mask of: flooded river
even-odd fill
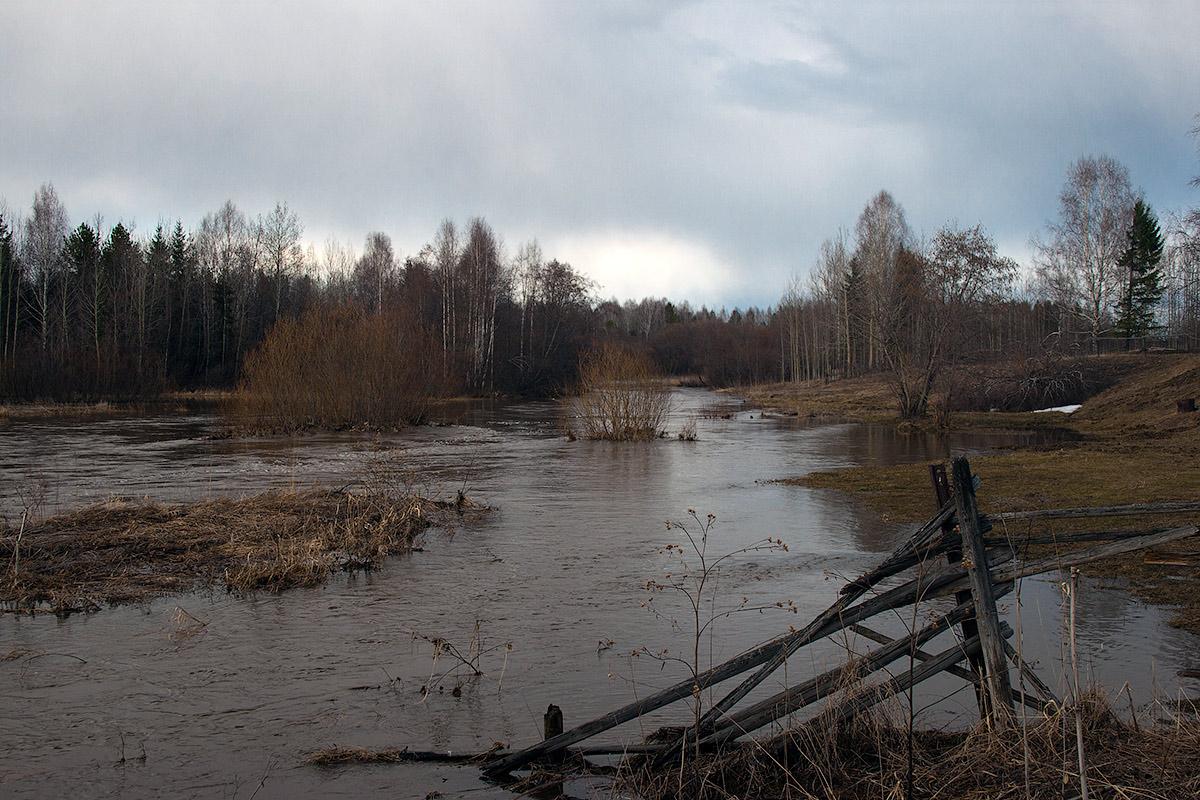
[[[662,546],[682,541],[663,521],[715,514],[709,553],[736,551],[767,536],[783,538],[788,551],[749,553],[730,560],[711,595],[717,612],[746,598],[753,604],[793,601],[800,613],[743,613],[720,620],[701,642],[703,667],[806,621],[832,601],[841,582],[875,563],[909,533],[841,494],[773,483],[778,478],[851,465],[912,462],[978,452],[1004,443],[984,437],[899,436],[887,428],[767,417],[700,390],[679,391],[671,431],[695,419],[698,440],[618,444],[566,440],[554,403],[478,406],[443,424],[387,435],[327,434],[230,440],[209,437],[219,421],[204,414],[16,421],[0,432],[0,514],[12,521],[28,507],[45,514],[119,496],[179,501],[315,485],[402,485],[448,498],[460,490],[493,511],[450,532],[428,531],[419,552],[392,560],[378,573],[336,576],[322,588],[240,598],[206,592],[66,618],[0,615],[0,754],[0,795],[8,797],[429,797],[508,798],[512,794],[482,781],[474,767],[420,764],[318,768],[303,764],[308,753],[333,746],[479,752],[499,741],[519,748],[540,738],[547,703],[562,706],[568,728],[684,677],[681,665],[649,656],[691,651],[685,609],[677,593],[660,593],[646,609],[646,583],[675,568]],[[1114,691],[1128,682],[1137,703],[1198,685],[1175,674],[1194,664],[1197,640],[1165,626],[1166,614],[1089,583],[1080,597],[1080,647],[1093,678]],[[1060,688],[1061,596],[1053,579],[1026,581],[1020,611],[1027,660],[1036,661],[1046,682]],[[938,725],[966,719],[974,698],[948,681],[926,689],[921,720]],[[792,679],[839,655],[834,642],[794,658],[786,668]],[[434,659],[434,637],[477,659],[482,675],[474,677],[448,654]],[[633,742],[670,715],[612,730],[602,742]],[[610,788],[581,783],[567,788],[578,795],[611,796]],[[1015,623],[1016,603],[1008,599],[1008,620]]]

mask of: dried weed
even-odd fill
[[[102,605],[127,603],[219,585],[238,593],[318,585],[334,570],[367,570],[379,567],[387,556],[411,550],[415,538],[427,527],[474,508],[466,499],[453,502],[334,490],[270,492],[242,499],[225,498],[182,505],[138,504],[114,501],[26,525],[23,534],[9,525],[0,527],[0,556],[13,560],[20,535],[20,562],[0,578],[0,602],[12,611],[48,608],[60,614],[98,609]]]

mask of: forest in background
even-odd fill
[[[660,298],[601,300],[587,275],[543,252],[535,239],[510,250],[484,218],[443,222],[420,252],[401,260],[385,232],[370,232],[361,252],[330,238],[320,254],[304,244],[303,223],[285,202],[252,218],[230,201],[188,230],[179,220],[141,236],[121,222],[105,230],[101,216],[74,225],[52,184],[41,186],[26,214],[0,205],[0,398],[11,401],[129,399],[174,389],[232,388],[273,330],[319,349],[330,319],[386,317],[389,322],[369,327],[374,366],[392,360],[400,373],[420,374],[421,391],[435,394],[546,396],[571,390],[582,354],[601,341],[645,349],[666,374],[697,376],[710,386],[826,379],[880,372],[889,376],[903,417],[924,416],[937,392],[1004,404],[948,377],[961,365],[1014,360],[1046,373],[1074,354],[1161,346],[1195,350],[1200,343],[1200,208],[1170,213],[1160,222],[1119,163],[1103,156],[1082,158],[1070,166],[1060,197],[1059,217],[1034,235],[1035,263],[1024,268],[999,255],[984,226],[949,223],[929,237],[909,228],[902,205],[885,190],[870,199],[852,228],[840,230],[822,244],[808,279],[795,278],[774,307],[715,310]],[[354,341],[341,340],[342,353],[356,352]]]

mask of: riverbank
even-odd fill
[[[1076,797],[1080,781],[1074,712],[1060,708],[998,731],[981,726],[965,731],[910,729],[904,722],[878,712],[862,714],[850,722],[830,729],[819,717],[810,724],[793,727],[767,739],[738,744],[665,770],[639,769],[637,760],[626,783],[647,800],[704,800],[722,798],[828,797],[849,800],[901,797],[938,797],[977,800]],[[1118,713],[1102,693],[1090,692],[1081,698],[1079,735],[1086,744],[1087,781],[1092,796],[1171,800],[1200,792],[1200,730],[1192,701],[1161,708],[1158,719],[1139,721]]]
[[[985,513],[1034,509],[1200,500],[1200,412],[1180,413],[1178,400],[1200,397],[1200,355],[1140,354],[1108,357],[1104,366],[1116,382],[1088,398],[1073,412],[1049,411],[1041,413],[958,412],[951,419],[951,427],[960,430],[1031,430],[1048,432],[1054,443],[1016,448],[972,459],[973,470],[981,477],[980,506]],[[1123,582],[1139,599],[1178,608],[1172,625],[1200,634],[1200,542],[1186,541],[1175,547],[1116,559],[1089,567],[1087,573]],[[897,422],[886,382],[877,375],[826,384],[777,385],[738,391],[752,403],[779,414]],[[864,467],[781,478],[784,482],[859,494],[868,506],[892,520],[920,521],[933,510],[927,463],[887,467]],[[1195,524],[1192,517],[1149,517],[1122,522],[1129,527],[1144,527]]]
[[[325,489],[302,492],[270,492],[239,499],[226,498],[178,505],[114,501],[40,520],[21,519],[17,524],[0,526],[0,555],[9,567],[0,583],[0,603],[8,610],[33,613],[41,608],[62,615],[207,588],[222,587],[229,592],[280,591],[294,587],[319,585],[334,571],[377,570],[388,555],[410,552],[422,530],[474,507],[462,495],[454,502]]]

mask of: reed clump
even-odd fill
[[[226,408],[237,430],[248,432],[293,432],[310,428],[334,430],[362,427],[389,429],[419,423],[425,419],[434,398],[442,394],[439,369],[434,367],[435,342],[411,316],[395,310],[371,313],[353,304],[315,307],[297,319],[282,319],[271,328],[262,344],[247,358],[241,382]]]
[[[841,800],[907,797],[910,784],[913,797],[976,800],[1019,800],[1072,797],[1079,795],[1073,713],[1060,711],[1030,723],[1024,737],[1019,724],[998,732],[981,726],[967,731],[913,730],[910,777],[908,728],[881,715],[862,715],[844,726],[800,725],[761,742],[742,743],[665,770],[636,769],[629,777],[630,787],[647,800],[675,798],[834,798]],[[1200,796],[1200,723],[1194,715],[1178,715],[1154,726],[1134,725],[1118,719],[1103,694],[1091,693],[1082,697],[1081,710],[1088,755],[1088,782],[1093,796],[1144,798],[1158,800]]]
[[[577,422],[584,438],[596,440],[627,441],[656,439],[665,435],[665,428],[671,408],[670,390],[648,355],[644,352],[612,343],[603,343],[586,352],[580,362],[578,396],[568,402],[568,416]]]
[[[22,531],[7,525],[0,527],[0,557],[6,557],[0,582],[0,602],[9,610],[32,611],[43,607],[61,614],[98,609],[103,604],[122,604],[219,585],[233,592],[273,591],[320,584],[335,570],[366,570],[378,568],[387,556],[410,551],[417,536],[432,524],[446,525],[472,505],[467,501],[440,501],[418,497],[319,489],[302,492],[269,492],[241,499],[225,498],[179,505],[114,501],[27,524]]]

